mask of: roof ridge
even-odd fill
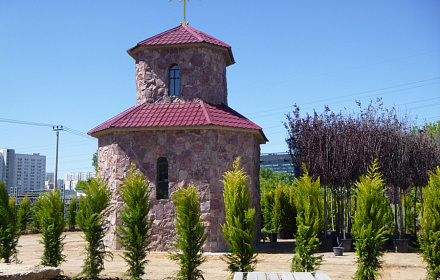
[[[174,32],[176,29],[180,28],[180,24],[179,26],[172,28],[168,30],[167,30],[155,35],[148,38],[139,42],[135,47],[131,48],[132,49],[138,46],[139,45],[143,45],[141,44],[147,41],[155,39],[160,38],[170,33],[170,32]]]
[[[214,123],[208,110],[204,101],[202,100],[200,100],[200,105],[207,121],[208,121],[208,124],[214,124]]]
[[[181,25],[184,29],[192,35],[196,37],[199,40],[203,42],[206,42],[206,40],[201,36],[195,32],[196,29],[192,27],[191,27],[188,25]]]

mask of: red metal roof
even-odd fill
[[[132,107],[89,131],[88,134],[92,135],[98,132],[113,128],[137,128],[172,127],[183,127],[206,126],[211,125],[215,126],[245,129],[258,130],[266,142],[267,140],[262,131],[262,128],[232,109],[225,105],[212,105],[202,101],[197,102],[185,103],[144,103],[140,105]]]
[[[216,46],[224,47],[230,60],[227,65],[230,65],[235,63],[230,45],[227,44],[222,41],[215,38],[188,25],[181,25],[174,28],[159,34],[140,42],[135,46],[126,51],[135,59],[135,53],[137,48],[142,47],[163,46],[188,44],[199,43],[203,43],[210,44]]]
[[[139,46],[167,45],[179,44],[198,43],[204,42],[228,48],[231,48],[231,46],[215,38],[192,27],[188,25],[181,25],[179,26],[159,34],[140,42],[134,47],[129,50],[131,50]]]

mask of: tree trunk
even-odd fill
[[[327,187],[328,186],[324,185],[324,233],[326,237],[327,235],[328,222],[327,215],[327,209],[328,205],[327,196]]]
[[[397,237],[399,232],[398,227],[398,210],[397,203],[398,205],[397,194],[397,187],[394,187],[394,212],[395,228],[395,234]]]
[[[414,227],[413,233],[415,237],[416,235],[417,237],[417,231],[416,227],[417,223],[417,187],[418,189],[417,185],[415,188],[414,201],[413,212],[414,210],[414,220],[413,218],[414,225],[413,223]]]
[[[343,191],[344,189],[345,188],[341,187],[341,209],[342,225],[342,229],[343,239],[346,239],[345,220],[345,196]]]
[[[400,198],[399,209],[400,209],[399,214],[399,223],[400,227],[399,238],[402,239],[404,237],[405,231],[403,219],[403,208],[402,195],[400,187],[399,189],[399,194]]]

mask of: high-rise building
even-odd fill
[[[86,181],[90,178],[95,177],[96,174],[93,172],[77,172],[73,173],[66,173],[64,177],[64,189],[72,191],[75,190],[78,181]]]
[[[294,166],[292,160],[292,159],[289,153],[269,153],[265,154],[261,154],[260,159],[260,168],[264,167],[273,169],[274,171],[283,172],[287,173],[294,174]]]
[[[12,149],[0,149],[0,180],[5,182],[7,190],[10,195],[18,196],[20,195],[36,193],[44,189],[45,185],[46,157],[37,153],[29,154],[18,154]]]

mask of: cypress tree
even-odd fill
[[[147,178],[136,168],[134,164],[131,164],[128,177],[124,179],[123,184],[119,189],[119,193],[124,203],[123,209],[120,213],[121,219],[121,224],[117,226],[117,233],[120,243],[125,250],[122,256],[129,266],[126,275],[133,279],[141,279],[141,276],[145,274],[144,267],[148,262],[146,258],[149,250],[148,247],[150,243],[149,239],[152,222],[148,218],[150,209],[148,189],[149,183]]]
[[[108,228],[108,222],[106,219],[110,212],[110,207],[111,193],[107,186],[107,182],[100,178],[91,178],[81,189],[86,195],[84,199],[80,199],[79,210],[77,216],[77,221],[80,229],[83,231],[85,240],[89,244],[85,247],[86,253],[86,257],[83,264],[81,274],[92,280],[98,279],[99,274],[104,268],[104,258],[107,256],[112,257],[112,254],[106,250],[103,239]]]
[[[291,271],[302,272],[317,271],[322,260],[322,256],[314,256],[314,254],[318,252],[320,243],[317,235],[322,228],[322,212],[323,206],[319,198],[320,180],[313,181],[306,168],[305,164],[303,164],[303,169],[304,173],[301,177],[294,180],[295,193],[294,200],[297,212],[297,227],[295,254],[292,260]]]
[[[66,235],[62,236],[65,224],[63,216],[64,206],[60,190],[53,190],[42,195],[40,199],[40,206],[36,214],[38,217],[42,230],[42,238],[39,242],[44,245],[44,250],[41,265],[57,267],[65,260],[65,256],[62,253],[64,245],[63,241]]]
[[[371,165],[366,175],[361,176],[359,180],[356,184],[355,195],[357,199],[357,209],[354,216],[352,231],[353,235],[356,239],[355,243],[358,267],[355,275],[355,279],[363,280],[364,279],[377,279],[378,271],[382,265],[381,257],[383,256],[383,245],[386,241],[389,232],[393,217],[391,207],[387,197],[384,195],[385,189],[385,183],[380,172],[378,172],[378,161],[376,158]]]
[[[421,218],[421,229],[420,242],[423,260],[427,263],[427,269],[428,279],[440,279],[440,167],[438,166],[435,172],[430,172],[428,185],[424,191],[424,201],[423,210]]]
[[[77,205],[77,201],[76,197],[73,197],[70,202],[70,204],[68,208],[67,222],[69,230],[71,231],[75,230],[76,223]]]
[[[17,246],[20,233],[19,227],[17,223],[17,218],[15,208],[15,198],[9,198],[4,182],[0,180],[0,259],[4,259],[5,263],[9,263],[13,260],[17,261]]]
[[[26,230],[27,226],[31,213],[31,207],[29,199],[27,195],[26,195],[20,203],[19,208],[17,212],[17,220],[21,233],[24,233]]]
[[[233,163],[233,170],[224,173],[222,182],[224,186],[223,192],[225,207],[225,216],[226,224],[221,225],[223,234],[229,248],[229,252],[225,256],[225,260],[228,265],[228,269],[233,273],[238,271],[243,272],[253,271],[254,267],[257,262],[255,251],[254,241],[256,232],[256,216],[255,209],[251,207],[251,197],[248,190],[249,186],[246,182],[248,177],[243,168],[240,168],[240,158],[238,157]]]
[[[178,262],[180,266],[180,270],[176,274],[178,280],[190,280],[203,279],[202,271],[198,268],[206,259],[203,255],[203,246],[207,236],[205,232],[205,227],[202,222],[199,206],[199,198],[197,195],[197,190],[195,186],[189,185],[187,189],[179,188],[173,195],[173,199],[176,205],[176,224],[175,222],[177,236],[176,239],[177,242],[173,245],[177,248],[178,252],[174,253],[170,253],[170,258]]]

